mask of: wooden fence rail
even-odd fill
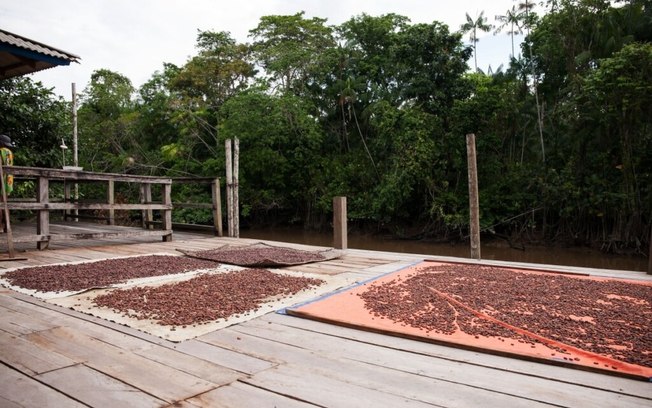
[[[141,236],[161,236],[163,241],[171,241],[173,232],[172,212],[175,207],[210,208],[213,213],[215,234],[221,236],[222,227],[219,178],[175,178],[102,173],[65,169],[59,169],[13,166],[3,166],[5,173],[13,175],[16,181],[35,181],[35,198],[7,200],[8,210],[30,210],[36,212],[36,234],[13,237],[13,242],[36,242],[38,249],[44,249],[54,240],[93,239]],[[50,212],[55,211],[64,211],[64,219],[93,218],[104,218],[109,225],[115,225],[115,210],[142,211],[142,231],[137,229],[121,232],[107,232],[50,235]],[[212,191],[212,203],[183,203],[173,204],[171,200],[172,183],[180,183],[210,184]],[[81,183],[104,184],[106,188],[106,200],[82,200],[71,195],[72,186]],[[140,203],[115,203],[115,187],[116,183],[132,183],[140,186]],[[64,195],[63,200],[50,196],[50,189],[53,184],[63,184]],[[80,210],[99,210],[108,212],[108,217],[91,216],[79,214]],[[152,186],[160,190],[160,197],[152,198]],[[154,211],[160,211],[160,221],[154,223],[153,218]]]

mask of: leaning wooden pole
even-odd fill
[[[471,258],[479,260],[481,259],[480,237],[479,214],[478,182],[477,179],[477,162],[476,157],[475,134],[467,134],[466,137],[467,152],[468,168],[469,199],[470,217],[470,240]]]
[[[233,176],[232,153],[232,142],[230,138],[225,141],[226,167],[226,183],[227,205],[227,213],[228,235],[230,237],[234,237],[234,224],[233,203],[234,199],[233,190]]]
[[[239,139],[235,137],[234,141],[233,174],[233,211],[234,237],[239,238]]]
[[[0,174],[1,192],[3,203],[3,215],[5,219],[5,224],[7,240],[7,243],[9,258],[15,258],[15,254],[13,238],[12,229],[11,231],[10,215],[8,207],[8,195],[6,190],[5,181],[4,169],[3,168],[4,163],[0,162]]]

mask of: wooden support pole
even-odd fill
[[[468,168],[469,199],[470,217],[470,240],[471,258],[480,260],[481,258],[479,215],[479,201],[478,192],[477,169],[476,153],[475,138],[475,134],[467,134],[466,137],[467,152]]]
[[[225,141],[226,167],[226,183],[227,205],[227,211],[228,237],[234,237],[234,225],[233,202],[234,198],[233,193],[233,176],[232,153],[232,142],[230,138]]]
[[[64,180],[64,203],[68,203],[72,202],[71,197],[72,184],[71,183]],[[70,215],[72,214],[71,210],[67,209],[68,210],[64,210],[64,220],[68,220],[71,219]]]
[[[334,242],[334,248],[339,249],[347,249],[348,243],[347,235],[348,231],[347,220],[347,204],[346,197],[339,196],[333,198],[333,212]]]
[[[140,186],[140,200],[142,204],[152,204],[152,185],[148,183],[142,183]],[[141,212],[142,225],[141,223],[142,228],[147,229],[153,229],[153,223],[152,225],[153,217],[153,211],[150,209],[144,209]]]
[[[164,231],[172,231],[172,212],[171,208],[162,210],[162,228]],[[168,206],[172,206],[171,193],[171,184],[162,184],[162,200],[164,205]],[[168,242],[172,241],[172,233],[170,232],[169,234],[163,235],[162,239],[164,242]]]
[[[211,184],[212,192],[212,210],[213,214],[214,226],[216,236],[223,237],[222,215],[221,202],[220,179],[216,178]]]
[[[7,243],[9,258],[15,258],[15,254],[13,238],[12,229],[11,231],[10,213],[8,207],[8,197],[5,184],[5,178],[3,166],[4,166],[3,160],[0,160],[0,174],[1,192],[3,203],[3,215],[0,217],[4,217],[4,228],[6,229]]]
[[[650,227],[650,250],[647,254],[647,273],[650,275],[652,275],[652,227]]]
[[[115,225],[115,210],[112,208],[115,203],[115,184],[113,180],[108,180],[107,189],[107,204],[111,205],[111,208],[107,211],[109,211],[109,217],[107,221],[108,225]]]
[[[49,211],[46,206],[49,202],[49,179],[45,177],[39,177],[37,181],[37,202],[43,205],[44,209],[38,210],[37,221],[37,235],[49,236]],[[45,241],[37,241],[37,249],[42,250],[46,249],[49,245],[49,238]]]
[[[145,194],[145,184],[140,184],[139,189],[140,201],[141,205],[146,203]],[[148,228],[147,227],[147,223],[146,212],[145,210],[141,210],[141,227],[144,229]]]
[[[78,123],[77,102],[76,83],[71,83],[72,99],[72,110],[73,132],[73,164],[79,171],[78,146]],[[79,199],[79,184],[75,182],[74,187],[75,195],[74,193],[75,204]],[[79,215],[79,211],[80,210],[76,209],[73,211],[74,215]],[[75,223],[79,221],[78,218],[74,218]]]
[[[234,237],[239,238],[239,172],[239,139],[235,137],[234,142],[233,175],[233,208],[234,230]]]

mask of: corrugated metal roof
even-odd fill
[[[76,62],[81,57],[52,47],[0,29],[0,42],[5,43],[28,50],[57,58],[66,59],[72,62]]]
[[[79,62],[80,57],[76,55],[47,45],[7,31],[0,29],[0,79],[23,75],[59,65],[68,65],[72,62]]]

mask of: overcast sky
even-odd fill
[[[148,80],[155,71],[162,69],[163,61],[182,66],[190,56],[196,55],[195,43],[198,29],[204,31],[229,31],[238,42],[251,42],[247,32],[257,26],[261,17],[268,15],[285,15],[305,11],[305,18],[317,17],[326,18],[328,24],[336,25],[362,13],[377,16],[390,13],[406,16],[414,23],[430,23],[437,20],[448,25],[451,31],[456,31],[464,22],[467,11],[473,18],[483,10],[491,23],[495,24],[494,16],[503,14],[515,4],[513,0],[454,0],[450,1],[430,0],[250,0],[230,1],[208,0],[0,0],[0,28],[69,52],[81,56],[81,63],[52,69],[33,74],[33,78],[67,99],[71,99],[71,83],[75,81],[78,93],[86,87],[94,70],[105,68],[127,76],[136,88]],[[510,40],[507,34],[492,35],[483,33],[478,46],[478,67],[486,71],[490,64],[495,70],[501,63],[506,65],[511,51]]]

